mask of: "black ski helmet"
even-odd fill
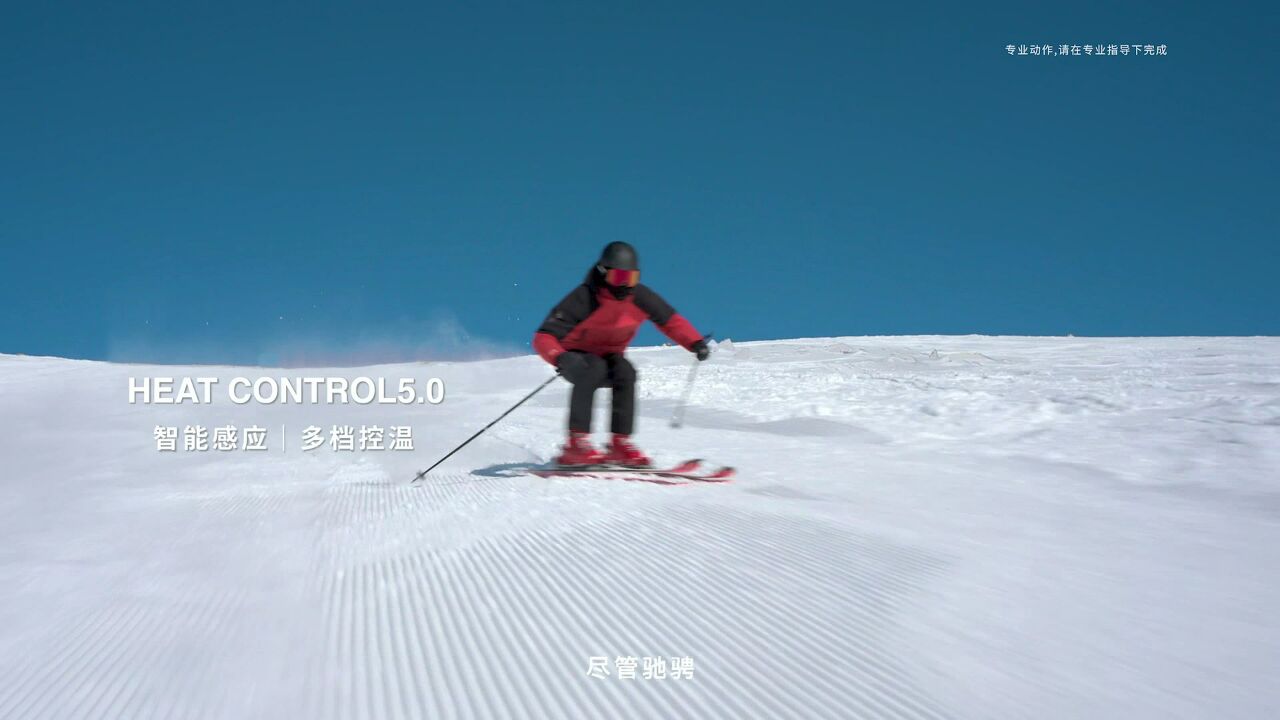
[[[632,246],[626,242],[616,241],[606,245],[597,264],[604,269],[639,270],[638,254]]]

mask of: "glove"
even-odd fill
[[[696,356],[698,361],[704,361],[710,356],[710,350],[704,337],[689,348]]]
[[[558,373],[572,384],[579,384],[589,370],[589,363],[582,352],[568,351],[561,354],[557,359],[556,365]]]

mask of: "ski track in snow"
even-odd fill
[[[734,483],[675,485],[520,476],[519,467],[548,458],[560,439],[566,389],[553,386],[416,486],[412,475],[522,396],[549,372],[534,358],[328,371],[323,374],[444,377],[450,394],[441,407],[130,406],[124,400],[129,375],[252,375],[290,372],[225,368],[155,368],[0,355],[4,491],[0,504],[0,718],[309,718],[728,717],[883,718],[1264,717],[1277,702],[1280,543],[1280,339],[1079,339],[904,337],[822,339],[722,345],[701,371],[683,431],[664,427],[687,377],[688,355],[672,349],[640,349],[642,443],[665,460],[696,456],[740,466]],[[416,453],[156,453],[153,426],[226,423],[297,429],[309,424],[411,423],[418,439]],[[694,679],[619,679],[617,656],[693,657]],[[586,676],[593,655],[610,658],[610,678]]]

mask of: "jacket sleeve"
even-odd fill
[[[534,349],[544,360],[556,367],[559,356],[565,352],[565,350],[559,340],[550,334],[540,331],[536,332],[532,344]]]
[[[548,363],[555,365],[559,356],[566,351],[561,342],[568,334],[594,310],[590,289],[585,285],[580,285],[563,298],[552,310],[535,333],[532,343],[534,350]]]
[[[658,294],[644,285],[638,285],[635,292],[635,303],[666,336],[686,349],[690,349],[701,340],[702,336],[687,319],[682,316]]]

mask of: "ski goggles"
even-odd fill
[[[604,271],[604,277],[607,284],[620,287],[635,287],[638,283],[640,274],[639,270],[626,270],[622,269],[606,268]]]

